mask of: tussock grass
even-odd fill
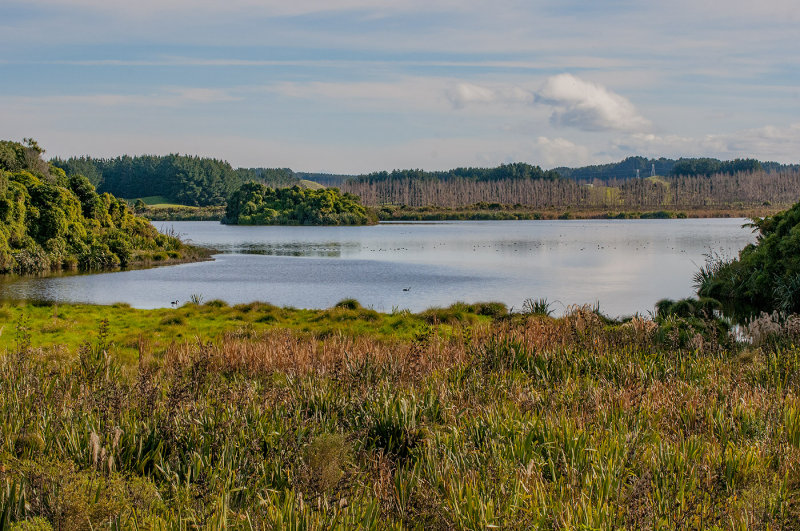
[[[10,312],[31,312],[2,335],[13,335],[0,362],[0,526],[21,522],[59,529],[106,528],[363,529],[534,529],[538,528],[631,529],[720,528],[791,529],[800,518],[800,349],[771,335],[770,341],[744,346],[701,333],[699,325],[676,326],[678,316],[613,323],[586,306],[557,319],[539,313],[502,315],[492,319],[459,306],[446,311],[473,317],[430,322],[424,314],[379,315],[375,321],[330,320],[365,311],[359,307],[314,312],[253,305],[234,307],[195,305],[167,311],[137,312],[127,308],[105,309],[110,320],[96,323],[90,342],[77,345],[40,345],[39,311],[53,321],[53,308],[5,307]],[[186,319],[181,335],[155,336],[144,326],[174,317]],[[137,333],[133,357],[121,356],[117,333],[123,323]],[[207,336],[189,334],[192,323],[213,317],[226,324]],[[401,335],[380,332],[398,322],[411,327]],[[74,308],[63,304],[56,312],[74,323]],[[263,316],[272,316],[282,326],[260,326]],[[683,342],[676,330],[697,335]]]

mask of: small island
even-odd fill
[[[193,261],[205,258],[208,251],[187,245],[174,236],[161,233],[145,219],[134,214],[125,201],[107,193],[100,194],[85,176],[78,174],[67,176],[63,170],[42,159],[43,150],[34,139],[27,139],[22,143],[0,140],[0,273],[35,274],[65,269],[94,270],[141,265]]]
[[[244,184],[230,196],[227,203],[225,216],[221,222],[233,225],[365,225],[377,223],[377,215],[362,205],[358,197],[348,193],[342,194],[337,188],[317,189],[302,188],[298,186],[274,189],[253,181]]]

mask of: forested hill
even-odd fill
[[[442,188],[487,187],[507,185],[511,193],[520,186],[543,186],[561,179],[581,182],[622,181],[638,177],[647,177],[655,170],[656,175],[679,177],[709,177],[713,175],[732,175],[740,173],[798,171],[800,165],[787,165],[750,159],[727,161],[709,158],[653,159],[642,157],[629,157],[617,163],[571,168],[566,167],[544,170],[537,166],[519,162],[488,168],[465,167],[442,171],[411,169],[375,172],[361,175],[349,175],[295,172],[287,168],[234,168],[226,161],[195,156],[173,154],[164,156],[122,156],[111,159],[94,158],[86,156],[50,160],[53,165],[63,169],[68,176],[85,175],[100,193],[106,192],[129,199],[162,195],[167,202],[193,206],[225,205],[227,198],[245,182],[256,181],[275,189],[304,185],[303,180],[313,181],[329,187],[337,187],[356,194],[364,193],[366,187],[406,188],[411,185],[437,186]]]
[[[182,243],[178,239],[158,232],[148,221],[133,214],[125,201],[106,193],[98,194],[87,178],[79,174],[67,176],[65,171],[41,159],[43,151],[33,139],[27,139],[22,143],[0,140],[0,273],[37,273],[63,269],[90,270],[152,262],[193,260],[199,258],[203,253]]]
[[[492,168],[458,168],[447,171],[399,170],[376,172],[356,177],[352,180],[362,183],[375,183],[387,181],[400,181],[413,180],[436,181],[442,182],[463,180],[472,181],[536,180],[555,180],[560,177],[555,171],[543,171],[539,166],[533,166],[526,163],[511,163]]]
[[[100,193],[107,192],[119,197],[130,198],[162,196],[170,202],[195,206],[224,205],[228,196],[246,182],[253,180],[275,187],[293,186],[299,182],[290,169],[250,168],[235,169],[227,162],[215,159],[175,154],[163,156],[146,155],[140,156],[122,156],[110,159],[91,158],[86,156],[51,160],[53,165],[63,169],[68,176],[84,174]]]
[[[737,159],[730,161],[724,161],[713,158],[690,158],[670,159],[666,158],[650,159],[634,155],[617,163],[613,163],[572,168],[566,167],[558,167],[553,170],[563,177],[578,180],[586,181],[615,179],[620,180],[633,178],[640,177],[648,177],[654,169],[656,175],[663,176],[709,176],[719,174],[732,175],[736,173],[762,171],[768,172],[791,171],[800,169],[800,165],[788,165],[775,162],[766,162],[753,159]]]
[[[487,181],[520,178],[543,178],[552,180],[558,177],[582,181],[594,181],[623,180],[638,177],[642,178],[650,176],[652,171],[659,176],[708,176],[720,174],[732,175],[737,173],[763,171],[768,173],[786,171],[796,171],[800,169],[800,165],[790,165],[753,159],[736,159],[728,162],[713,158],[687,158],[673,159],[665,158],[651,159],[639,156],[631,156],[619,162],[579,167],[558,167],[548,171],[542,171],[539,167],[523,163],[506,164],[493,168],[459,168],[447,171],[401,170],[377,172],[360,175],[305,173],[297,172],[298,177],[318,182],[327,186],[342,187],[346,182],[375,183],[380,181],[417,179],[422,180],[446,181],[456,178],[462,178],[474,181]]]

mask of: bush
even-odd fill
[[[357,300],[352,298],[348,298],[338,302],[334,307],[339,308],[352,310],[356,310],[361,308],[361,304]]]
[[[753,220],[751,225],[759,231],[757,243],[746,246],[739,254],[738,259],[727,261],[712,256],[696,276],[695,281],[699,296],[714,298],[721,301],[727,309],[732,308],[739,312],[752,315],[762,312],[770,313],[777,311],[788,313],[800,313],[800,202],[788,210],[767,218]]]

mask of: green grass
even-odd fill
[[[574,308],[562,319],[539,314],[509,314],[502,304],[459,304],[418,314],[373,312],[348,298],[330,310],[294,310],[258,303],[230,307],[218,301],[172,309],[140,311],[118,306],[4,304],[0,368],[0,529],[21,523],[59,529],[139,528],[150,529],[677,529],[793,529],[800,517],[800,350],[793,345],[796,332],[772,327],[747,346],[706,331],[719,328],[672,314],[654,321],[636,318],[623,323],[610,321],[589,308]]]
[[[301,187],[314,190],[323,189],[327,188],[325,186],[317,182],[303,179],[299,183]]]
[[[200,339],[205,341],[220,339],[225,332],[242,329],[257,333],[272,329],[287,329],[302,333],[360,335],[365,335],[379,339],[411,340],[427,327],[431,317],[427,314],[418,315],[407,312],[384,314],[363,308],[355,300],[344,301],[345,305],[325,310],[284,309],[265,303],[254,303],[228,306],[221,301],[212,300],[200,305],[188,304],[175,308],[148,310],[134,309],[125,304],[106,306],[76,304],[26,303],[7,302],[0,304],[0,352],[14,346],[16,339],[15,329],[23,322],[30,332],[33,347],[37,348],[55,344],[75,349],[84,341],[96,336],[97,324],[104,319],[109,320],[109,340],[120,359],[130,361],[136,358],[140,338],[144,336],[154,349],[162,349],[175,341]],[[489,323],[491,318],[466,311],[458,305],[453,307],[455,315],[442,320]]]

